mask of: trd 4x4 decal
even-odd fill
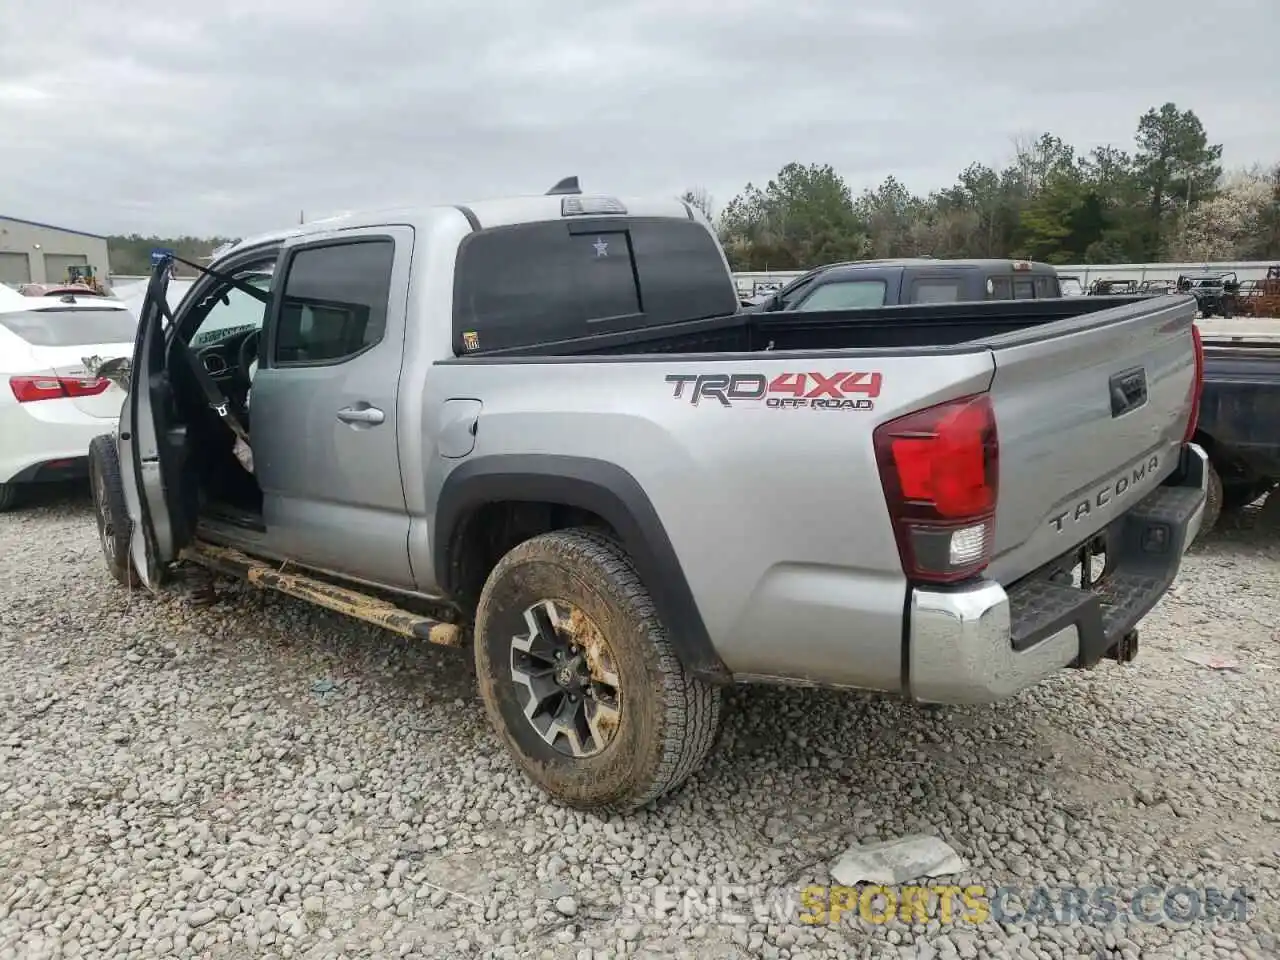
[[[736,374],[670,374],[665,377],[666,382],[673,385],[673,399],[685,399],[694,406],[705,400],[714,400],[726,407],[747,403],[758,404],[762,401],[768,408],[787,409],[806,408],[811,409],[872,410],[882,387],[882,375],[878,372],[843,372],[828,374],[816,372],[780,374],[771,380],[758,373]]]

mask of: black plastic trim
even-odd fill
[[[494,502],[546,502],[587,510],[603,518],[616,531],[652,597],[685,669],[705,681],[723,684],[732,682],[731,674],[716,653],[677,556],[657,512],[638,481],[620,466],[597,459],[544,454],[491,455],[467,460],[448,475],[437,500],[434,534],[434,562],[441,588],[450,595],[458,595],[457,573],[450,562],[453,542],[465,517],[477,507]]]
[[[480,231],[482,228],[477,216],[470,207],[463,205],[458,205],[457,209],[464,215],[473,231]]]

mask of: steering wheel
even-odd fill
[[[252,381],[251,368],[257,361],[258,346],[260,339],[261,331],[252,331],[243,338],[238,349],[237,360],[239,370],[247,380]]]

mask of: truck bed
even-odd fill
[[[756,353],[766,351],[864,350],[902,353],[929,352],[1029,330],[1062,321],[1080,319],[1071,329],[1084,329],[1091,325],[1085,317],[1115,308],[1140,305],[1149,309],[1156,301],[1146,295],[964,303],[899,305],[879,308],[815,312],[747,312],[500,350],[478,351],[467,355],[467,361],[490,357],[498,359],[669,354],[699,355]]]
[[[539,487],[535,472],[546,459],[586,463],[584,484],[615,464],[651,505],[681,562],[708,633],[735,675],[798,676],[786,642],[799,622],[820,641],[805,654],[814,678],[878,689],[903,687],[903,612],[912,588],[887,500],[875,436],[880,427],[968,397],[980,397],[993,413],[997,443],[992,516],[981,518],[981,546],[990,558],[980,577],[1009,590],[1052,563],[1071,567],[1080,549],[1102,535],[1122,537],[1126,517],[1178,469],[1195,393],[1194,301],[1188,296],[1168,296],[912,305],[849,311],[739,314],[462,356],[437,362],[425,397],[408,396],[410,408],[430,410],[455,398],[476,417],[469,432],[442,420],[441,429],[459,435],[468,460],[457,471],[520,470],[522,496],[566,489],[560,478]],[[1127,625],[1155,602],[1164,587],[1149,577],[1142,591],[1109,599]],[[453,463],[426,449],[428,463]]]

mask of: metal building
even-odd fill
[[[0,215],[0,282],[15,286],[25,283],[55,283],[66,281],[68,268],[72,266],[90,266],[104,283],[109,276],[108,248],[105,237],[31,221]]]

